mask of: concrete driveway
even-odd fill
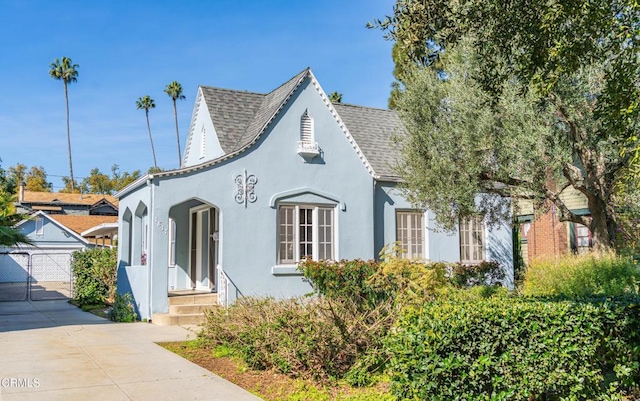
[[[237,386],[178,356],[155,344],[164,341],[179,341],[195,337],[192,332],[180,326],[159,326],[143,323],[114,323],[83,311],[63,301],[0,302],[0,401],[27,400],[106,400],[110,401],[129,400],[261,400]]]

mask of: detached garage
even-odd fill
[[[0,301],[41,300],[60,299],[71,298],[73,289],[71,267],[72,255],[74,251],[80,250],[96,246],[90,238],[81,237],[80,233],[88,230],[93,227],[113,223],[117,218],[113,216],[67,215],[49,215],[39,211],[16,225],[32,242],[32,245],[22,245],[10,248],[0,248]]]

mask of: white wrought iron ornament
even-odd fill
[[[235,177],[235,181],[237,188],[234,196],[236,202],[240,204],[244,204],[246,209],[248,202],[253,203],[257,200],[257,196],[255,193],[255,186],[257,182],[257,178],[253,175],[247,175],[246,169],[244,169],[242,174]]]

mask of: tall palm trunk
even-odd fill
[[[178,158],[179,162],[178,167],[181,167],[181,150],[179,132],[178,128],[177,111],[176,100],[175,98],[173,99],[174,115],[175,125],[176,129],[176,133],[178,149]]]
[[[66,125],[67,131],[68,153],[68,157],[70,170],[71,188],[72,194],[75,190],[75,183],[73,173],[72,160],[71,147],[70,134],[69,111],[68,93],[67,86],[67,82],[63,80],[65,97],[66,105]]]
[[[146,118],[148,130],[151,146],[153,157],[154,163],[154,167],[157,169],[156,155],[155,152],[153,141],[151,133],[149,120],[148,113],[148,109],[145,110],[146,114]]]

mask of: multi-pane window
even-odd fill
[[[317,260],[334,259],[334,247],[333,218],[334,208],[300,205],[284,205],[279,207],[278,250],[278,263],[283,264],[293,264],[307,257]]]
[[[424,242],[424,228],[423,217],[424,213],[413,211],[396,211],[396,239],[401,249],[400,258],[418,259],[422,259],[424,254],[423,250]]]
[[[581,224],[576,224],[575,227],[576,249],[578,253],[582,253],[587,252],[590,248],[592,244],[591,235],[589,228]]]
[[[476,264],[482,262],[485,258],[485,241],[484,226],[481,218],[477,217],[466,219],[460,221],[460,258],[462,263],[469,264]]]

